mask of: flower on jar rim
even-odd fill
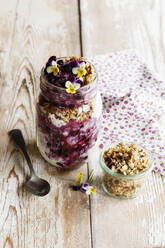
[[[83,63],[80,63],[78,67],[76,67],[72,68],[72,70],[73,74],[77,75],[78,78],[81,78],[86,75],[87,71],[85,68],[86,65],[85,62],[81,62]]]
[[[69,81],[66,81],[65,85],[66,89],[66,93],[67,92],[71,94],[72,94],[76,93],[76,89],[77,91],[80,87],[80,84],[76,83],[73,83]]]
[[[46,68],[47,73],[53,73],[54,76],[58,75],[59,71],[59,69],[56,61],[52,61],[51,65]]]

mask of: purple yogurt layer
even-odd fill
[[[92,118],[88,121],[84,122],[78,122],[75,120],[71,120],[65,125],[60,127],[56,127],[52,122],[48,115],[42,112],[38,106],[38,126],[39,130],[42,134],[42,145],[45,149],[45,153],[48,158],[56,161],[56,163],[62,167],[68,167],[73,166],[77,163],[87,160],[87,152],[93,145],[97,139],[98,131],[97,122],[97,118]]]

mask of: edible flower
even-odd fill
[[[75,182],[75,185],[79,185],[83,183],[83,174],[81,173],[77,175],[77,178]]]
[[[47,73],[53,73],[54,77],[55,76],[59,73],[59,69],[57,63],[58,62],[52,61],[51,66],[48,66],[46,70],[47,70]]]
[[[85,66],[85,62],[83,62],[77,67],[72,68],[72,70],[73,74],[77,75],[78,78],[82,78],[85,74],[86,75],[87,72],[85,68],[86,64]]]
[[[87,183],[86,183],[82,185],[81,189],[88,195],[92,194],[90,193],[95,194],[96,193],[96,189],[92,186],[91,186]]]
[[[96,194],[96,189],[94,187],[90,186],[90,193],[95,194]]]
[[[96,194],[96,189],[92,186],[89,184],[92,183],[94,175],[94,171],[93,169],[89,176],[87,182],[84,182],[83,179],[83,174],[81,173],[77,175],[77,178],[73,186],[73,188],[75,191],[79,191],[78,190],[87,194],[88,195],[92,194]]]
[[[69,81],[66,81],[65,86],[67,88],[66,91],[67,92],[71,94],[77,93],[76,92],[76,90],[80,88],[80,84],[76,83],[73,83]]]

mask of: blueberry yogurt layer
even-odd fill
[[[58,167],[67,168],[71,168],[81,164],[86,160],[88,156],[87,154],[89,149],[93,146],[97,139],[102,106],[100,95],[97,88],[97,74],[93,65],[84,58],[74,57],[67,57],[57,58],[53,56],[49,58],[49,59],[41,72],[40,83],[40,92],[37,107],[37,145],[43,157],[51,164]]]

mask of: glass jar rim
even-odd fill
[[[96,69],[94,65],[88,60],[86,61],[89,62],[91,64],[95,71],[95,75],[91,83],[86,85],[79,88],[76,92],[77,93],[81,92],[81,90],[84,90],[93,88],[97,82],[98,74]],[[49,85],[52,87],[57,88],[59,90],[66,91],[66,88],[60,87],[55,85],[51,83],[47,80],[45,75],[44,73],[45,67],[42,67],[41,71],[41,75],[43,78],[47,83]],[[55,60],[57,61],[61,59],[70,58],[73,56],[62,56],[64,57],[59,57]],[[83,58],[85,57],[81,57],[79,58]]]
[[[104,152],[107,148],[104,149],[104,150],[100,152],[100,154],[99,161],[102,169],[112,176],[124,179],[132,179],[141,178],[145,176],[153,169],[154,160],[151,156],[151,154],[148,154],[150,152],[147,152],[147,154],[150,161],[149,166],[148,168],[141,172],[137,174],[131,175],[123,175],[123,174],[112,171],[109,167],[105,164],[103,156]]]

